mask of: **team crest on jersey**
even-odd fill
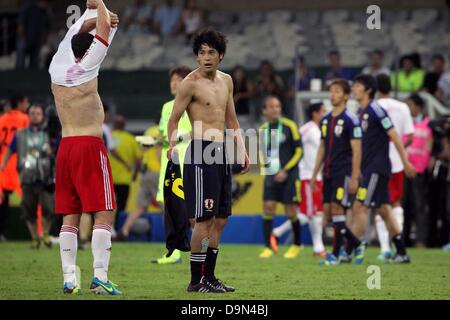
[[[214,206],[214,200],[212,199],[207,199],[204,201],[205,207],[208,211],[212,211],[212,210]]]
[[[362,130],[365,132],[366,130],[367,132],[368,126],[368,122],[367,120],[363,120],[361,123]]]
[[[369,116],[366,112],[363,116],[363,119],[366,120],[370,117]]]
[[[343,126],[344,125],[344,121],[345,120],[341,119],[339,120],[338,120],[337,124]]]
[[[338,138],[339,137],[342,135],[343,131],[343,126],[341,125],[337,125],[335,128],[335,134]]]

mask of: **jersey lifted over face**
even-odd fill
[[[97,10],[88,9],[83,15],[68,31],[63,40],[60,44],[57,52],[53,58],[49,68],[52,83],[67,87],[72,87],[81,85],[92,80],[98,76],[101,64],[106,56],[109,45],[113,39],[117,28],[111,29],[109,39],[103,39],[96,34],[89,49],[81,60],[77,61],[72,50],[71,41],[74,35],[78,34],[85,21],[97,17]]]
[[[376,102],[372,101],[367,108],[360,110],[360,117],[363,134],[362,145],[362,174],[365,176],[370,176],[373,172],[389,178],[391,174],[391,164],[389,156],[389,145],[390,139],[387,133],[389,130],[393,128],[393,124],[386,111]]]
[[[363,138],[359,122],[358,117],[346,109],[339,115],[335,117],[333,117],[331,112],[324,116],[320,125],[322,139],[325,145],[324,171],[323,171],[325,178],[330,178],[338,176],[350,176],[352,171],[352,153],[351,140]]]

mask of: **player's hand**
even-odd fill
[[[317,192],[318,191],[316,178],[314,176],[310,181],[310,186],[313,192]]]
[[[176,162],[174,161],[178,159],[178,150],[176,146],[172,147],[170,147],[167,153],[167,157],[169,161]]]
[[[243,162],[242,168],[243,168],[240,174],[243,175],[249,172],[250,168],[250,163],[249,158],[247,153],[245,153],[244,160],[244,164]]]
[[[284,170],[281,170],[275,177],[274,179],[276,181],[274,182],[281,183],[285,182],[288,177],[288,173]]]
[[[87,0],[86,3],[86,7],[89,9],[97,9],[98,5],[96,0]]]
[[[351,177],[348,187],[349,187],[349,193],[353,195],[357,193],[359,185],[358,180],[359,179],[355,177]]]
[[[112,12],[110,12],[111,27],[113,28],[117,28],[119,24],[120,20],[119,21],[119,16],[116,14]]]
[[[407,177],[412,178],[416,176],[416,171],[412,164],[408,161],[405,166],[405,173]]]

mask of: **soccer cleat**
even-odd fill
[[[65,294],[80,295],[81,293],[81,289],[77,286],[75,286],[71,283],[64,283],[63,292]]]
[[[264,248],[264,249],[259,256],[261,258],[269,258],[273,256],[274,254],[273,250],[269,248],[265,247],[267,248]]]
[[[363,262],[364,258],[365,248],[366,250],[366,244],[365,242],[361,242],[361,243],[355,250],[354,259],[354,263],[355,265],[359,265]]]
[[[106,282],[104,282],[100,280],[96,277],[94,277],[90,287],[91,292],[97,294],[116,295],[120,295],[123,293],[114,287],[118,286],[110,281]]]
[[[271,232],[270,239],[270,245],[272,250],[274,254],[277,254],[278,252],[278,238],[272,233]]]
[[[170,257],[166,257],[165,253],[161,258],[160,258],[152,260],[152,263],[160,264],[161,265],[172,264],[181,263],[181,254],[179,250],[175,250]]]
[[[401,264],[406,264],[411,263],[411,260],[409,256],[405,254],[406,255],[403,255],[395,254],[393,258],[391,260],[392,263]]]
[[[386,252],[382,252],[377,256],[377,260],[383,261],[387,261],[387,260],[391,259],[392,255],[391,257],[391,252],[387,251]]]
[[[301,250],[300,246],[293,244],[295,245],[291,245],[287,252],[284,254],[284,258],[291,259],[295,258],[300,254]]]
[[[42,241],[47,248],[50,249],[51,249],[53,244],[52,243],[50,237],[47,235],[45,235],[42,240]]]
[[[225,290],[225,292],[234,292],[236,291],[234,287],[227,285],[219,279],[216,278],[214,282],[211,284],[216,288],[217,288]]]
[[[341,248],[338,259],[340,263],[351,263],[352,259],[345,250]]]
[[[444,246],[443,247],[442,249],[445,251],[450,252],[450,243]]]
[[[215,286],[211,283],[207,281],[205,277],[202,277],[200,282],[199,283],[194,285],[190,284],[189,285],[187,289],[187,292],[191,292],[210,293],[224,293],[226,292],[224,288],[222,287],[217,287]]]
[[[326,257],[327,254],[326,251],[323,251],[321,252],[314,252],[313,255],[315,257],[327,258]]]
[[[321,266],[330,266],[337,265],[341,262],[331,253],[327,253],[325,260],[322,260],[320,263]]]
[[[30,249],[35,250],[36,250],[40,249],[41,243],[41,241],[39,240],[32,240],[32,242],[30,248]]]

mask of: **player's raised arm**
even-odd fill
[[[169,160],[172,160],[172,149],[176,146],[177,142],[177,130],[179,121],[185,111],[192,100],[195,86],[195,83],[189,79],[184,79],[181,83],[177,91],[173,109],[170,117],[168,122],[167,133],[170,147],[167,155]]]
[[[106,41],[109,37],[111,30],[111,19],[110,14],[103,0],[97,0],[97,9],[98,13],[97,20],[97,36],[98,36]]]
[[[229,89],[229,95],[227,104],[225,117],[226,122],[225,122],[227,129],[234,130],[235,137],[238,148],[239,155],[243,157],[242,161],[243,169],[241,172],[242,175],[248,172],[250,167],[248,155],[246,149],[243,138],[241,133],[239,121],[238,120],[236,114],[234,102],[233,91],[234,91],[233,84],[231,77],[227,77],[227,82]]]

